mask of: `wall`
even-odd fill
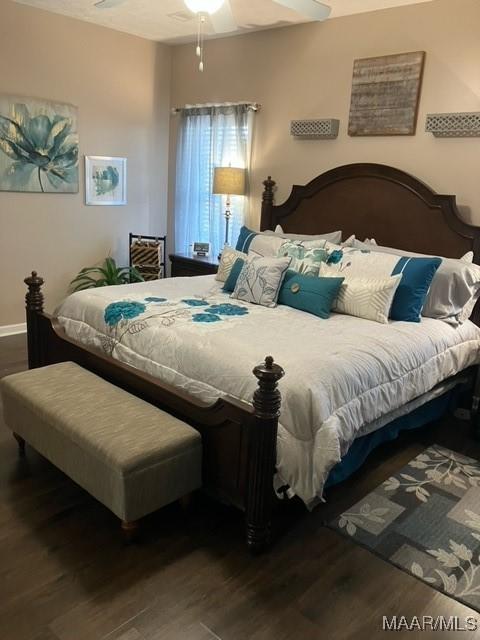
[[[76,104],[79,108],[80,166],[80,192],[76,194],[50,194],[0,193],[0,326],[24,322],[23,301],[25,290],[22,279],[35,268],[46,280],[47,309],[51,310],[65,295],[69,282],[80,268],[101,261],[110,251],[122,264],[128,261],[128,232],[164,233],[166,229],[166,198],[167,186],[170,68],[170,47],[58,15],[0,0],[0,92],[33,96]],[[128,205],[123,207],[84,206],[83,155],[104,155],[128,157]]]
[[[456,194],[466,219],[480,225],[479,153],[480,139],[437,139],[424,131],[425,115],[432,112],[480,111],[480,39],[477,34],[480,21],[480,3],[476,0],[438,0],[428,3],[334,19],[323,23],[313,23],[210,41],[206,45],[206,70],[198,74],[192,44],[174,48],[172,64],[172,104],[250,100],[262,103],[262,110],[257,116],[253,156],[251,214],[251,225],[258,225],[261,182],[269,173],[278,182],[277,203],[285,199],[293,183],[303,184],[320,173],[337,165],[363,161],[389,164],[413,173],[440,192]],[[353,59],[424,49],[427,54],[417,131],[414,137],[350,138],[347,133]],[[289,136],[289,120],[314,117],[335,117],[341,120],[339,139],[331,141],[296,141]],[[175,122],[172,126],[171,148],[174,152]],[[176,160],[171,152],[171,170]],[[174,207],[170,196],[170,213]]]
[[[172,118],[169,155],[169,104],[178,105],[194,102],[253,100],[263,104],[256,118],[252,174],[251,225],[258,224],[261,182],[269,172],[278,182],[277,202],[284,200],[294,182],[302,184],[326,169],[349,162],[363,161],[384,162],[414,173],[437,190],[456,194],[466,219],[480,225],[480,191],[477,187],[479,139],[439,140],[424,132],[425,113],[439,111],[480,111],[480,40],[477,33],[480,22],[480,4],[475,0],[444,0],[330,20],[321,24],[308,24],[208,41],[205,74],[198,73],[192,44],[171,48],[97,26],[10,2],[0,0],[0,91],[74,103],[79,107],[81,170],[80,192],[76,195],[0,193],[0,326],[23,322],[24,277],[34,267],[46,280],[47,309],[52,310],[66,293],[68,283],[81,267],[101,260],[109,251],[122,262],[126,262],[128,231],[166,233],[167,189],[169,193],[169,239],[173,237],[173,208],[176,118]],[[421,49],[428,52],[416,136],[401,138],[349,138],[347,132],[352,66],[354,58]],[[128,205],[124,207],[86,207],[83,203],[83,157],[87,154],[128,156]],[[332,141],[296,141],[288,135],[291,118],[338,117],[342,121],[339,139]]]

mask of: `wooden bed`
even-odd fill
[[[181,391],[140,371],[73,341],[65,333],[56,320],[43,311],[42,279],[34,272],[25,281],[28,287],[26,306],[29,364],[31,368],[68,360],[75,362],[134,394],[181,418],[199,430],[202,435],[204,455],[204,487],[219,498],[245,511],[247,545],[255,553],[262,550],[269,544],[273,503],[273,477],[275,470],[277,428],[281,405],[277,384],[284,372],[270,357],[252,370],[259,384],[251,405],[229,397],[221,398],[212,405],[207,405]],[[304,186],[294,186],[289,198],[281,205],[274,205],[274,181],[269,177],[264,183],[261,217],[261,230],[272,229],[279,223],[286,232],[312,234],[342,230],[344,239],[353,233],[360,239],[374,236],[379,244],[399,247],[416,252],[458,257],[470,250],[474,250],[474,262],[480,264],[480,228],[461,221],[454,196],[439,195],[417,179],[395,168],[374,164],[353,164],[334,169],[319,176]],[[479,304],[471,319],[480,325]]]

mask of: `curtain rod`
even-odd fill
[[[255,112],[259,111],[262,105],[258,103],[224,103],[214,104],[194,105],[190,105],[183,107],[175,107],[171,109],[171,114],[176,115],[184,111],[212,107],[220,107],[237,106],[242,104],[246,104],[248,108]]]

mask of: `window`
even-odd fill
[[[177,149],[175,212],[175,248],[176,252],[189,253],[193,242],[210,242],[213,257],[222,251],[225,238],[225,207],[226,197],[212,194],[214,166],[249,167],[253,119],[253,112],[248,104],[235,105],[195,107],[182,110]],[[239,196],[231,196],[232,216],[230,222],[229,242],[234,245],[245,216],[246,198]]]

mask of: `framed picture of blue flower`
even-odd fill
[[[126,181],[127,159],[118,157],[96,156],[85,156],[85,201],[87,205],[107,205],[111,206],[120,205],[125,205],[127,202]]]
[[[79,172],[78,167],[79,145],[77,129],[77,108],[68,104],[52,102],[47,100],[6,95],[0,95],[0,191],[51,193],[77,193],[79,189]]]

